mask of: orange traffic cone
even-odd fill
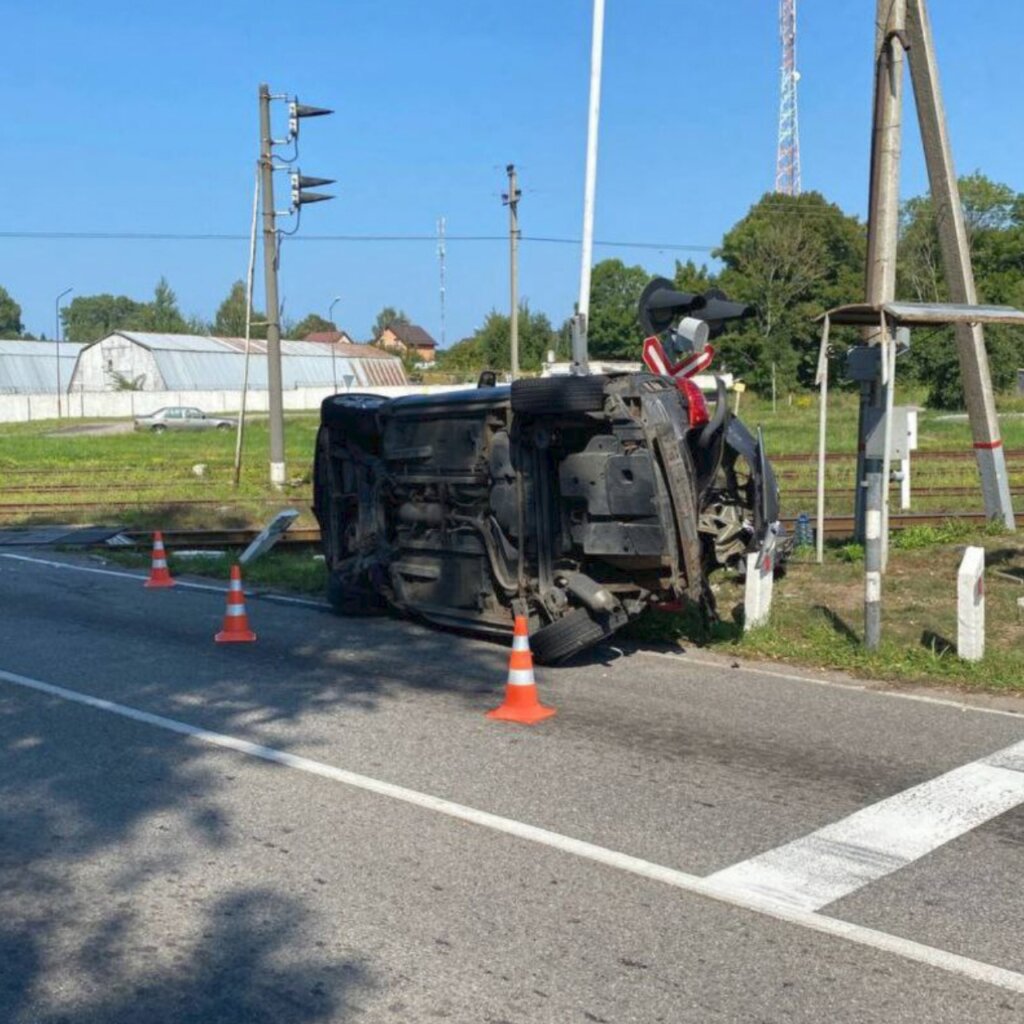
[[[161,531],[155,531],[150,575],[144,586],[148,588],[164,588],[173,586],[175,582],[169,572],[165,548]]]
[[[556,709],[542,705],[539,701],[534,675],[532,654],[530,650],[527,620],[525,616],[517,615],[515,619],[514,634],[504,701],[501,706],[486,713],[489,718],[526,724],[534,724],[556,714]]]
[[[216,633],[214,640],[219,643],[252,642],[258,638],[249,627],[243,592],[240,567],[236,564],[231,566],[229,589],[227,595],[227,604],[221,632]]]

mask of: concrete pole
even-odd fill
[[[508,176],[508,191],[504,199],[509,208],[510,268],[510,341],[511,379],[516,380],[519,376],[518,292],[518,243],[520,233],[518,223],[518,202],[521,195],[517,182],[517,176],[514,164],[509,164],[506,169]]]
[[[909,59],[917,110],[948,289],[953,303],[975,304],[977,299],[969,248],[946,123],[931,29],[925,0],[909,0],[907,29],[910,42]],[[1009,530],[1016,529],[983,332],[981,325],[960,324],[954,329],[965,397],[981,479],[985,510],[989,518],[1001,520]]]
[[[62,393],[63,389],[61,365],[60,360],[61,327],[60,308],[62,299],[72,291],[74,287],[69,287],[60,293],[55,300],[55,328],[56,360],[57,408],[58,419],[62,418]],[[70,406],[68,411],[70,417]]]
[[[604,19],[604,0],[594,0],[593,9],[591,64],[582,241],[580,285],[574,329],[573,361],[575,372],[589,373],[587,338],[593,252],[593,232],[596,190],[596,173],[601,89]]]
[[[270,441],[270,484],[276,488],[282,488],[286,479],[283,412],[280,324],[277,269],[278,265],[273,186],[272,145],[269,86],[261,83],[259,90],[261,146],[260,153],[260,170],[263,207],[263,245],[267,326],[268,401]]]
[[[866,279],[867,301],[875,306],[894,299],[899,216],[899,189],[902,131],[903,45],[897,34],[905,31],[907,0],[877,0],[875,62],[876,70],[872,138]],[[876,452],[870,459],[865,450],[867,418],[870,410],[885,410],[890,404],[886,392],[893,387],[892,367],[888,365],[888,351],[881,352],[882,377],[872,384],[862,385],[858,453],[856,511],[857,527],[865,547],[865,646],[876,650],[881,640],[881,577],[883,565],[883,519],[888,481],[883,479],[886,460]],[[886,345],[888,332],[871,330],[867,340]]]

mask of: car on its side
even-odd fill
[[[534,656],[541,662],[558,662],[602,640],[650,606],[689,601],[711,621],[716,612],[708,575],[715,568],[743,569],[748,553],[761,551],[774,559],[779,537],[777,484],[761,440],[730,414],[723,384],[711,410],[698,389],[649,372],[523,379],[502,387],[487,373],[476,389],[390,399],[368,394],[334,395],[323,401],[314,472],[314,510],[321,528],[330,602],[340,614],[361,615],[395,609],[437,625],[497,638],[510,636],[516,614],[528,616]],[[684,295],[674,303],[711,319],[740,315],[722,301]]]
[[[194,407],[173,406],[161,408],[150,414],[134,417],[134,429],[138,431],[147,431],[155,433],[161,433],[168,430],[183,431],[210,430],[212,429],[224,431],[235,429],[238,421],[232,418],[211,416]]]

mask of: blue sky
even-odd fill
[[[211,2],[10,2],[4,7],[5,55],[0,74],[8,109],[1,183],[4,232],[165,232],[246,234],[257,145],[257,83],[336,110],[334,117],[303,122],[301,167],[305,173],[338,179],[335,201],[306,209],[301,234],[430,234],[444,214],[450,235],[503,235],[508,221],[500,202],[506,163],[516,162],[524,195],[519,214],[524,235],[578,238],[580,234],[591,0],[389,0],[307,0],[294,6]],[[605,65],[595,237],[711,247],[773,182],[780,54],[775,0],[607,0]],[[184,311],[209,317],[246,266],[247,242],[0,238],[0,281],[22,305],[27,328],[53,336],[55,295],[69,285],[80,295],[106,291],[147,299],[161,274],[168,278]],[[866,202],[874,4],[869,0],[801,0],[799,7],[800,118],[804,189],[819,189],[848,211],[862,216]],[[958,170],[980,170],[1024,192],[1024,138],[1019,91],[1024,5],[999,0],[955,0],[932,0],[931,9]],[[281,275],[286,317],[321,312],[339,295],[335,320],[363,339],[379,307],[396,304],[439,337],[438,262],[433,242],[325,242],[287,241]],[[507,244],[450,241],[448,247],[448,343],[469,334],[491,308],[507,307]],[[521,293],[556,324],[571,312],[578,286],[579,246],[522,242]],[[668,274],[677,255],[707,259],[707,253],[597,247],[595,259],[613,256]],[[908,105],[903,190],[909,196],[927,188],[912,108]],[[286,206],[286,178],[278,174],[278,209]]]

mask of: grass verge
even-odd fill
[[[742,629],[743,584],[736,579],[716,577],[715,588],[721,619],[706,636],[693,615],[651,611],[629,626],[623,634],[640,642],[695,643],[719,653],[843,671],[851,675],[900,683],[934,683],[995,692],[1024,692],[1024,625],[1016,599],[1024,596],[1024,541],[991,528],[972,532],[960,522],[938,527],[925,527],[893,536],[889,568],[883,583],[883,645],[869,653],[862,645],[863,597],[863,553],[858,544],[829,548],[823,565],[814,564],[811,552],[797,551],[784,578],[776,580],[772,612],[768,626],[745,633]],[[956,656],[956,571],[967,543],[986,547],[986,657],[980,662],[964,662]]]
[[[325,563],[310,548],[299,550],[279,549],[268,552],[244,569],[245,586],[267,588],[306,595],[323,596],[326,585]],[[172,552],[168,553],[169,568],[174,576],[190,575],[227,580],[232,566],[241,552],[240,547],[221,554],[204,554],[200,556],[183,558]],[[144,569],[150,566],[150,553],[134,550],[115,550],[103,553],[107,560],[126,567]]]

